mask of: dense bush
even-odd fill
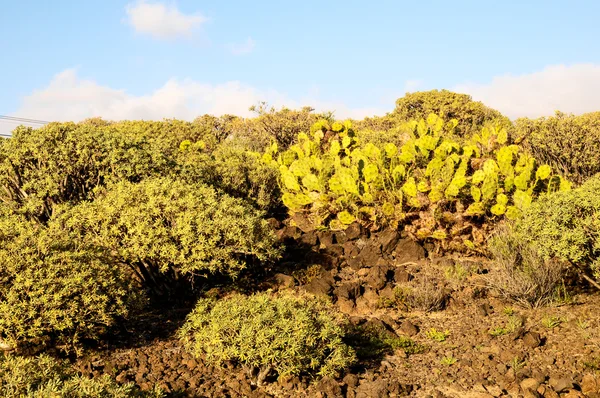
[[[577,116],[557,112],[554,117],[540,118],[535,120],[525,119],[520,119],[516,121],[517,134],[525,146],[540,162],[549,164],[564,176],[579,185],[595,174],[600,172],[600,112],[589,113]]]
[[[260,209],[272,213],[281,206],[281,195],[277,181],[278,175],[278,169],[261,161],[260,154],[235,147],[227,144],[219,145],[216,149],[209,153],[201,143],[192,143],[188,141],[183,141],[178,158],[179,169],[177,173],[178,177],[188,182],[195,183],[205,183],[221,190],[234,197],[245,199]]]
[[[537,307],[548,304],[557,296],[558,289],[563,286],[563,282],[568,270],[568,263],[555,258],[544,258],[538,251],[535,245],[523,239],[516,233],[510,225],[501,225],[488,240],[489,251],[494,261],[494,269],[486,277],[487,282],[491,289],[504,298],[526,307]]]
[[[410,138],[399,148],[391,142],[378,147],[371,143],[360,143],[349,124],[320,122],[313,126],[311,136],[301,133],[297,143],[281,154],[275,147],[266,152],[263,160],[279,166],[282,200],[291,213],[305,213],[316,228],[342,229],[357,220],[376,230],[383,226],[390,225],[395,228],[403,224],[407,232],[417,239],[432,239],[448,249],[472,248],[485,242],[484,232],[489,229],[487,223],[506,217],[516,219],[540,192],[569,188],[568,182],[553,173],[548,165],[538,166],[533,158],[516,145],[509,145],[507,131],[503,128],[484,128],[463,146],[449,138],[456,121],[445,124],[442,119],[432,114],[428,119],[407,123],[405,128]]]
[[[173,164],[164,154],[153,150],[152,144],[143,135],[121,134],[110,126],[98,126],[99,122],[88,121],[80,124],[70,123],[52,123],[41,128],[19,127],[13,132],[13,138],[4,141],[0,148],[0,200],[15,210],[37,221],[46,222],[50,218],[57,204],[92,199],[94,188],[112,181],[138,181],[148,176],[160,173]]]
[[[567,192],[557,192],[550,195],[544,195],[529,208],[522,219],[517,222],[515,228],[520,240],[534,246],[542,257],[546,259],[555,258],[562,259],[580,267],[584,270],[591,268],[600,278],[600,174],[590,179],[580,187]]]
[[[0,340],[14,348],[26,343],[44,343],[48,338],[68,351],[77,348],[80,340],[96,338],[119,319],[129,314],[133,307],[140,303],[140,298],[131,283],[118,267],[109,265],[97,253],[74,241],[70,241],[58,230],[53,227],[45,227],[17,216],[4,214],[0,218]]]
[[[259,370],[258,380],[259,385],[273,371],[282,376],[304,373],[323,375],[334,375],[354,361],[354,351],[342,342],[344,332],[341,326],[341,317],[325,302],[312,296],[297,297],[288,293],[274,296],[269,293],[261,293],[250,296],[233,295],[218,301],[206,299],[200,300],[180,331],[180,335],[187,349],[194,355],[205,355],[208,361],[218,363],[233,361],[245,366],[253,372]]]
[[[278,110],[269,106],[265,103],[261,103],[257,106],[249,108],[257,115],[253,118],[239,118],[231,119],[228,124],[228,128],[231,133],[231,139],[243,148],[253,151],[263,151],[265,147],[274,142],[281,148],[287,148],[293,143],[300,132],[305,132],[309,130],[311,125],[320,119],[331,117],[327,114],[318,114],[310,107],[305,107],[299,110],[293,110],[285,107]]]
[[[152,392],[142,393],[131,383],[124,385],[119,385],[107,375],[96,379],[91,379],[76,375],[66,364],[45,355],[34,358],[24,358],[16,356],[2,356],[0,358],[0,396],[7,398],[43,398],[54,397],[77,398],[116,398],[153,397],[157,398],[166,396],[157,388]]]
[[[511,125],[510,120],[497,111],[486,106],[482,102],[473,101],[470,95],[456,93],[446,90],[433,90],[421,92],[409,93],[396,101],[396,109],[392,114],[405,121],[423,119],[428,117],[432,113],[440,117],[446,122],[448,122],[453,119],[459,121],[454,132],[461,137],[469,137],[475,133],[479,133],[481,129],[489,123],[499,124],[508,129]]]
[[[111,253],[117,261],[129,266],[145,284],[157,293],[169,293],[182,276],[205,275],[218,272],[234,276],[252,260],[269,261],[278,257],[274,234],[260,212],[253,208],[244,201],[217,192],[214,188],[200,184],[191,184],[167,178],[145,179],[137,184],[125,182],[117,183],[100,193],[94,201],[80,204],[61,213],[58,222],[70,231],[73,241],[86,241]]]

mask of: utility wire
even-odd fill
[[[0,115],[0,120],[12,121],[16,122],[20,122],[34,124],[40,124],[42,125],[47,124],[50,122],[34,119],[25,118],[9,116],[4,115]]]

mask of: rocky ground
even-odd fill
[[[487,289],[486,278],[494,269],[484,258],[436,257],[432,247],[426,248],[392,230],[370,235],[355,224],[343,232],[302,232],[300,227],[280,225],[274,221],[280,238],[289,247],[283,262],[256,288],[296,289],[330,297],[342,312],[347,314],[356,333],[351,342],[358,347],[361,362],[338,380],[327,378],[314,383],[298,377],[271,381],[264,387],[254,387],[246,373],[231,364],[217,369],[189,356],[174,337],[174,332],[183,322],[187,309],[152,312],[140,320],[140,324],[125,326],[126,339],[118,338],[107,346],[90,353],[76,364],[83,373],[92,376],[108,373],[116,377],[119,382],[133,381],[145,390],[158,383],[172,396],[207,397],[405,397],[600,397],[600,316],[596,292],[585,290],[558,297],[554,305],[535,309],[525,309],[498,299]],[[143,330],[137,336],[133,330]]]

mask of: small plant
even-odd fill
[[[526,362],[518,357],[514,357],[512,361],[509,364],[509,365],[514,371],[516,373],[523,369],[526,364]]]
[[[395,295],[398,301],[404,304],[414,310],[419,310],[427,312],[438,311],[443,310],[446,306],[449,296],[446,290],[442,284],[430,278],[425,278],[417,282],[415,286],[398,286],[395,290]]]
[[[450,334],[449,330],[441,331],[436,330],[438,329],[432,328],[426,332],[426,336],[431,339],[438,342],[444,342],[450,335]]]
[[[332,377],[355,361],[355,351],[342,341],[345,334],[342,326],[343,318],[328,302],[313,296],[295,296],[289,292],[276,295],[267,292],[248,296],[236,294],[217,301],[212,299],[201,299],[180,330],[179,335],[188,351],[197,357],[204,356],[208,362],[219,365],[226,361],[234,361],[243,366],[260,386],[273,371],[279,376],[305,374]]]
[[[457,359],[450,355],[443,358],[442,358],[440,362],[442,365],[451,366],[457,362]]]
[[[563,324],[563,319],[559,317],[555,316],[545,316],[542,320],[541,322],[543,326],[549,329],[552,329],[558,327],[562,322]]]
[[[0,392],[4,398],[31,398],[54,397],[85,398],[107,397],[120,398],[156,398],[165,397],[164,393],[156,387],[152,391],[142,392],[132,383],[121,385],[107,375],[92,379],[77,375],[67,364],[44,355],[34,358],[26,358],[15,356],[1,355],[0,360]]]
[[[508,329],[504,327],[497,327],[490,329],[489,334],[495,337],[501,336],[509,333]]]
[[[589,321],[582,318],[577,318],[576,323],[576,325],[579,329],[583,330],[587,329],[590,325]]]
[[[494,328],[489,331],[490,335],[496,337],[508,334],[513,333],[522,326],[523,322],[521,318],[517,316],[510,316],[505,326],[498,327]]]
[[[465,281],[469,275],[469,270],[461,264],[457,263],[452,266],[446,267],[444,271],[444,274],[447,280],[452,281],[450,282],[460,283]]]
[[[513,307],[507,306],[508,307],[504,307],[503,312],[505,315],[509,316],[513,316],[513,315],[515,311]]]

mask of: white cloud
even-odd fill
[[[190,37],[194,31],[207,21],[207,18],[199,14],[193,14],[187,15],[178,10],[175,5],[168,5],[158,2],[149,2],[145,0],[139,0],[126,6],[126,12],[128,17],[127,21],[138,33],[147,34],[158,39],[171,39],[183,37]]]
[[[219,84],[208,84],[189,79],[170,79],[164,85],[145,95],[135,96],[123,90],[101,85],[92,80],[80,78],[76,69],[67,69],[54,77],[47,87],[37,90],[23,98],[20,108],[12,115],[54,121],[78,121],[91,117],[101,117],[108,120],[136,119],[155,120],[166,118],[175,118],[189,120],[206,113],[215,115],[230,114],[245,116],[253,115],[247,108],[261,101],[267,101],[271,106],[280,107],[298,108],[309,105],[320,111],[334,111],[338,118],[361,118],[377,114],[385,114],[384,110],[372,108],[351,108],[340,102],[325,101],[310,97],[293,99],[275,90],[260,90],[237,81],[232,81]]]
[[[229,45],[229,49],[232,54],[237,55],[243,55],[251,53],[255,48],[256,46],[256,42],[250,37],[248,37],[245,41],[241,43],[233,44]]]
[[[568,113],[578,114],[600,110],[600,65],[590,64],[575,64],[573,65],[557,65],[547,66],[543,70],[529,74],[496,76],[489,83],[481,84],[474,84],[468,83],[456,86],[451,90],[470,94],[476,100],[480,101],[512,118],[523,117],[536,117],[553,115],[556,110]]]

